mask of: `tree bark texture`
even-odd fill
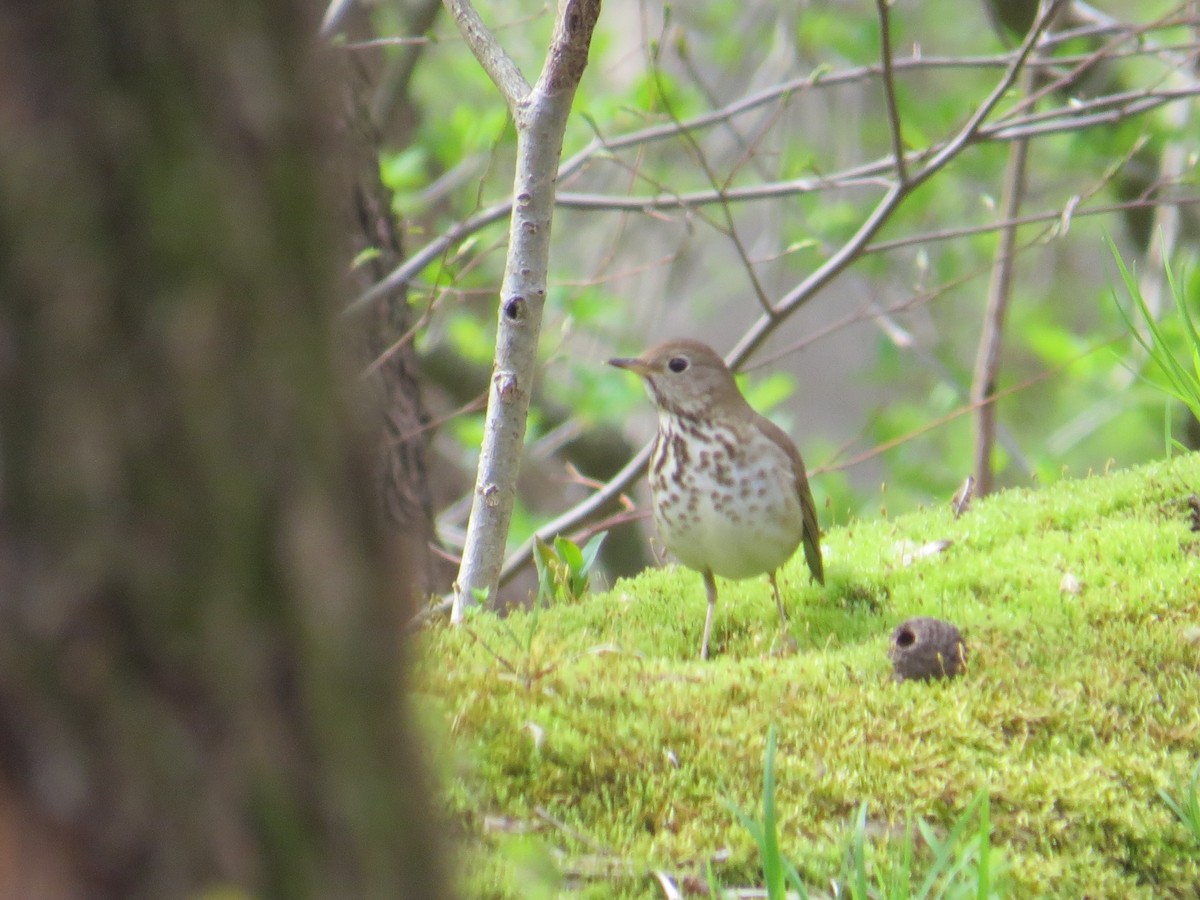
[[[296,0],[209,4],[170,0],[130,7],[86,0],[14,0],[0,8],[0,520],[0,897],[174,898],[230,886],[264,897],[445,897],[417,752],[406,723],[395,583],[371,488],[371,465],[332,325],[344,259],[337,209],[349,188],[332,177],[335,72],[316,54],[316,9]]]
[[[354,327],[363,327],[363,365],[379,428],[375,451],[379,506],[383,520],[390,528],[390,537],[410,564],[402,612],[406,622],[430,595],[448,592],[453,579],[453,565],[433,551],[437,541],[428,470],[432,422],[425,405],[413,335],[415,319],[408,301],[407,287],[402,285],[380,298]],[[377,283],[403,261],[402,237],[392,205],[392,196],[379,176],[379,136],[369,110],[375,78],[358,54],[346,61],[346,129],[350,144],[348,148],[352,255],[362,260],[355,268],[352,287],[357,294]]]

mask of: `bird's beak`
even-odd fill
[[[612,366],[634,372],[640,376],[645,377],[652,373],[651,367],[643,360],[639,358],[616,358],[608,360],[608,364]]]

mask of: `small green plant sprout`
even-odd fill
[[[1193,768],[1187,784],[1180,784],[1176,796],[1162,789],[1158,791],[1160,797],[1182,823],[1196,845],[1200,849],[1200,762]]]
[[[1134,338],[1166,379],[1166,384],[1159,385],[1166,393],[1183,403],[1196,417],[1200,419],[1200,332],[1184,295],[1181,280],[1176,278],[1169,263],[1164,263],[1165,275],[1183,331],[1183,335],[1190,352],[1190,361],[1181,359],[1172,349],[1168,334],[1145,300],[1134,272],[1126,264],[1110,237],[1109,246],[1126,291],[1132,302],[1133,312],[1127,311],[1114,291],[1116,306]]]
[[[801,900],[807,900],[808,893],[794,865],[784,856],[780,847],[775,792],[774,762],[776,747],[776,728],[773,724],[769,727],[763,770],[762,818],[756,819],[726,800],[726,805],[750,833],[759,850],[765,886],[769,900],[784,900],[789,896],[787,888],[789,884]],[[710,892],[715,886],[715,880],[709,872]]]
[[[867,841],[867,802],[861,805],[855,819],[846,869],[841,880],[854,900],[937,900],[972,897],[981,900],[1006,896],[1003,877],[1003,865],[992,846],[988,794],[984,789],[972,800],[955,821],[944,838],[939,838],[932,827],[922,820],[917,819],[917,827],[931,857],[920,884],[914,889],[914,861],[917,856],[911,820],[905,827],[903,841],[888,853],[877,855],[869,864]],[[970,827],[977,817],[977,828]]]
[[[473,617],[478,615],[488,608],[489,597],[490,593],[488,587],[477,587],[472,590],[472,595],[475,601],[474,605],[463,610],[463,615],[464,621],[468,621]]]
[[[539,538],[535,539],[534,559],[538,574],[538,604],[549,605],[553,602],[577,602],[587,593],[591,585],[591,572],[606,533],[595,535],[582,549],[567,537],[557,536],[552,546]]]

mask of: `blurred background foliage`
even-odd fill
[[[637,383],[603,364],[668,336],[698,336],[726,353],[762,314],[755,281],[773,303],[804,280],[857,230],[879,200],[888,169],[852,171],[890,158],[892,134],[880,78],[880,21],[870,0],[720,0],[700,5],[608,0],[566,138],[565,160],[591,147],[590,156],[560,181],[542,349],[542,372],[528,430],[526,463],[509,545],[589,493],[588,479],[606,479],[653,434],[655,418]],[[999,486],[1048,481],[1164,455],[1164,421],[1188,446],[1196,446],[1195,425],[1183,408],[1166,404],[1116,305],[1117,274],[1104,238],[1111,237],[1142,275],[1161,269],[1150,250],[1161,239],[1191,303],[1197,298],[1197,132],[1190,122],[1198,46],[1195,3],[1113,0],[1103,11],[1133,31],[1119,34],[1064,21],[1078,36],[1043,50],[1056,64],[1002,100],[996,117],[1016,108],[1048,80],[1079,66],[1079,77],[1038,97],[1033,112],[1080,107],[1101,96],[1174,87],[1183,98],[1137,114],[1124,105],[1102,126],[1039,133],[1030,142],[1012,297],[997,380],[999,435],[995,464]],[[974,422],[967,407],[1012,142],[982,140],[914,192],[859,258],[779,326],[745,366],[744,387],[795,438],[812,470],[823,524],[947,501],[972,469]],[[515,136],[501,99],[436,3],[391,0],[373,6],[374,27],[404,88],[379,110],[387,147],[380,164],[412,251],[510,195]],[[501,217],[448,246],[410,285],[409,301],[421,317],[417,340],[435,419],[439,529],[451,553],[464,525],[492,351],[508,218]],[[889,8],[901,134],[910,151],[931,147],[956,132],[996,83],[1031,8],[996,0],[997,6],[898,0]],[[538,2],[479,2],[478,7],[530,80],[537,75],[552,23],[552,10]],[[701,127],[672,128],[791,82],[773,99]],[[616,573],[645,563],[610,541],[603,561]],[[682,202],[692,193],[740,193],[728,202]],[[622,140],[657,126],[656,139]],[[1103,63],[1079,65],[1103,47]]]

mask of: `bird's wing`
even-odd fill
[[[764,416],[758,415],[756,424],[778,444],[786,450],[791,458],[795,479],[795,487],[801,506],[803,522],[803,543],[806,560],[812,575],[819,584],[824,585],[825,581],[822,556],[820,546],[820,535],[815,503],[809,484],[804,463],[800,454],[792,441],[782,429]]]

